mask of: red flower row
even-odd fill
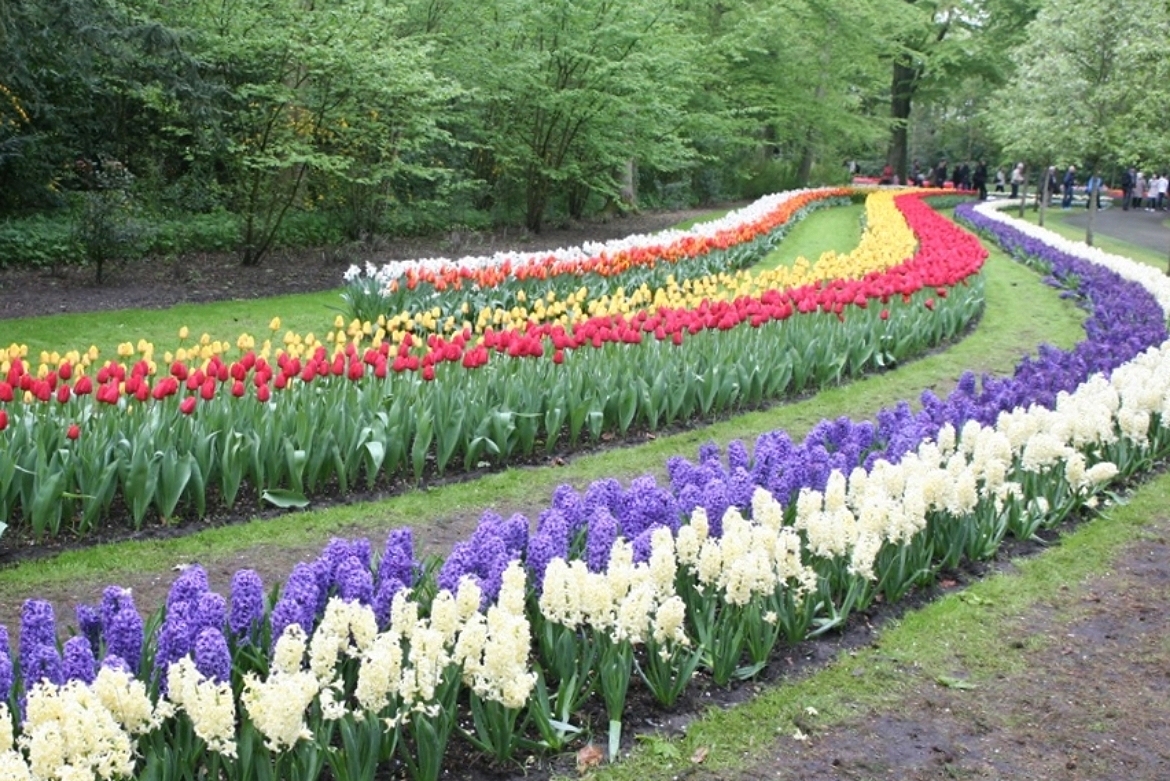
[[[914,193],[896,198],[896,203],[920,242],[915,256],[895,267],[854,280],[828,280],[788,290],[771,290],[757,297],[742,297],[733,301],[703,301],[697,308],[644,310],[630,316],[618,315],[594,317],[567,329],[558,324],[530,322],[525,329],[487,330],[478,344],[468,328],[448,340],[432,333],[424,342],[409,335],[395,348],[388,343],[361,351],[352,344],[331,357],[322,345],[306,360],[280,352],[275,365],[249,351],[236,362],[225,363],[216,355],[205,367],[193,369],[178,360],[170,366],[168,375],[151,384],[149,363],[140,360],[127,370],[113,361],[100,368],[93,380],[83,374],[70,386],[71,368],[66,364],[41,379],[27,373],[22,362],[14,359],[5,381],[0,381],[0,401],[12,401],[15,389],[28,392],[41,401],[68,402],[71,397],[94,393],[98,401],[115,405],[125,396],[144,402],[186,393],[179,409],[187,415],[195,411],[197,399],[212,400],[226,387],[234,398],[247,395],[249,383],[261,403],[296,382],[306,383],[325,377],[344,377],[356,383],[368,375],[384,379],[388,373],[420,372],[425,382],[435,379],[435,367],[442,363],[458,363],[470,370],[487,364],[493,352],[515,358],[541,358],[551,345],[553,363],[561,364],[566,351],[615,343],[638,344],[650,334],[657,340],[681,344],[686,336],[709,330],[729,330],[746,323],[755,329],[770,321],[784,321],[795,314],[830,313],[843,320],[848,307],[867,308],[873,301],[885,305],[897,298],[908,303],[915,292],[933,288],[935,297],[946,298],[947,289],[979,271],[987,253],[976,238],[939,216]],[[930,297],[924,305],[932,310],[936,301]]]

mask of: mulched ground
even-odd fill
[[[243,268],[234,254],[203,254],[108,265],[104,285],[95,284],[93,269],[74,266],[29,270],[4,267],[0,258],[0,319],[132,308],[159,309],[185,303],[252,298],[327,290],[341,287],[343,273],[353,263],[382,263],[390,260],[489,254],[506,250],[534,251],[573,246],[589,241],[602,241],[662,230],[704,213],[702,209],[626,215],[603,221],[582,222],[533,234],[514,228],[487,232],[457,231],[440,236],[379,240],[377,244],[313,250],[278,250],[263,258],[256,267]]]

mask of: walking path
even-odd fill
[[[1148,212],[1140,209],[1125,211],[1115,206],[1098,212],[1094,220],[1094,232],[1141,246],[1157,252],[1165,253],[1170,250],[1170,227],[1166,224],[1170,215],[1164,212]],[[1087,225],[1088,215],[1086,209],[1071,210],[1076,213],[1062,212],[1058,207],[1055,211],[1063,213],[1068,224],[1083,228]]]

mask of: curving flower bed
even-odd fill
[[[437,778],[445,745],[455,735],[497,760],[539,747],[556,751],[574,738],[573,717],[590,698],[603,705],[610,723],[611,757],[620,737],[624,696],[635,673],[665,706],[675,700],[700,668],[719,683],[756,674],[776,643],[827,630],[880,594],[891,600],[961,559],[989,557],[1006,534],[1028,537],[1086,503],[1117,474],[1131,474],[1170,452],[1170,428],[1162,424],[1170,389],[1170,347],[1165,328],[1168,283],[1119,258],[1103,259],[1115,270],[1102,272],[1090,253],[1038,243],[982,207],[959,209],[965,218],[1070,282],[1092,311],[1085,341],[1069,352],[1048,349],[1003,380],[966,381],[948,400],[928,398],[921,413],[891,409],[874,424],[827,420],[798,447],[779,431],[762,435],[751,455],[741,443],[729,445],[726,461],[709,445],[696,463],[673,459],[669,488],[644,477],[625,488],[613,480],[599,480],[584,492],[560,488],[530,535],[527,519],[485,515],[476,533],[433,572],[414,560],[409,529],[393,532],[378,558],[367,541],[333,541],[317,560],[298,566],[270,607],[258,578],[244,570],[234,578],[230,600],[208,590],[205,572],[193,567],[177,578],[158,630],[147,632],[129,593],[111,586],[99,606],[78,609],[81,631],[58,652],[52,607],[41,601],[26,604],[18,649],[0,632],[0,726],[18,712],[15,741],[0,729],[0,774],[13,778],[136,777],[317,778],[325,767],[337,779],[373,778],[378,769],[394,762],[414,778]],[[898,419],[913,429],[896,433]]]
[[[900,361],[958,334],[982,308],[981,247],[912,197],[877,193],[867,236],[850,262],[833,258],[827,267],[871,269],[856,278],[836,278],[724,300],[698,300],[679,307],[660,305],[568,324],[530,323],[521,328],[415,339],[410,333],[378,334],[308,351],[288,350],[270,359],[241,339],[239,358],[226,360],[214,348],[201,362],[176,359],[159,369],[146,355],[131,363],[109,362],[91,374],[67,362],[34,371],[14,357],[0,377],[0,516],[38,537],[85,533],[105,523],[116,500],[125,505],[129,523],[138,528],[149,518],[202,517],[212,508],[233,507],[245,486],[279,506],[304,506],[325,485],[347,493],[359,485],[498,464],[636,429],[648,430],[816,388]],[[909,252],[916,234],[918,251],[901,261],[874,237],[899,237],[895,246]]]

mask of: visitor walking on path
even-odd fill
[[[1024,166],[1023,162],[1019,162],[1012,171],[1010,180],[1011,186],[1011,198],[1016,199],[1019,195],[1019,189],[1024,181]]]
[[[1146,193],[1147,187],[1147,181],[1144,172],[1140,171],[1136,174],[1134,188],[1132,196],[1132,206],[1136,209],[1142,208]]]
[[[1123,211],[1128,211],[1131,204],[1135,183],[1136,173],[1133,167],[1126,169],[1122,176],[1121,184],[1123,196]]]
[[[1004,171],[1002,167],[997,169],[995,176],[995,193],[1003,193],[1005,189],[1006,180]]]
[[[1076,177],[1075,179],[1076,167],[1070,164],[1065,174],[1063,180],[1063,187],[1064,189],[1062,203],[1062,208],[1067,209],[1071,208],[1074,192]]]
[[[973,175],[973,184],[975,189],[978,193],[978,200],[983,201],[987,199],[987,168],[985,162],[979,161],[976,166]]]

